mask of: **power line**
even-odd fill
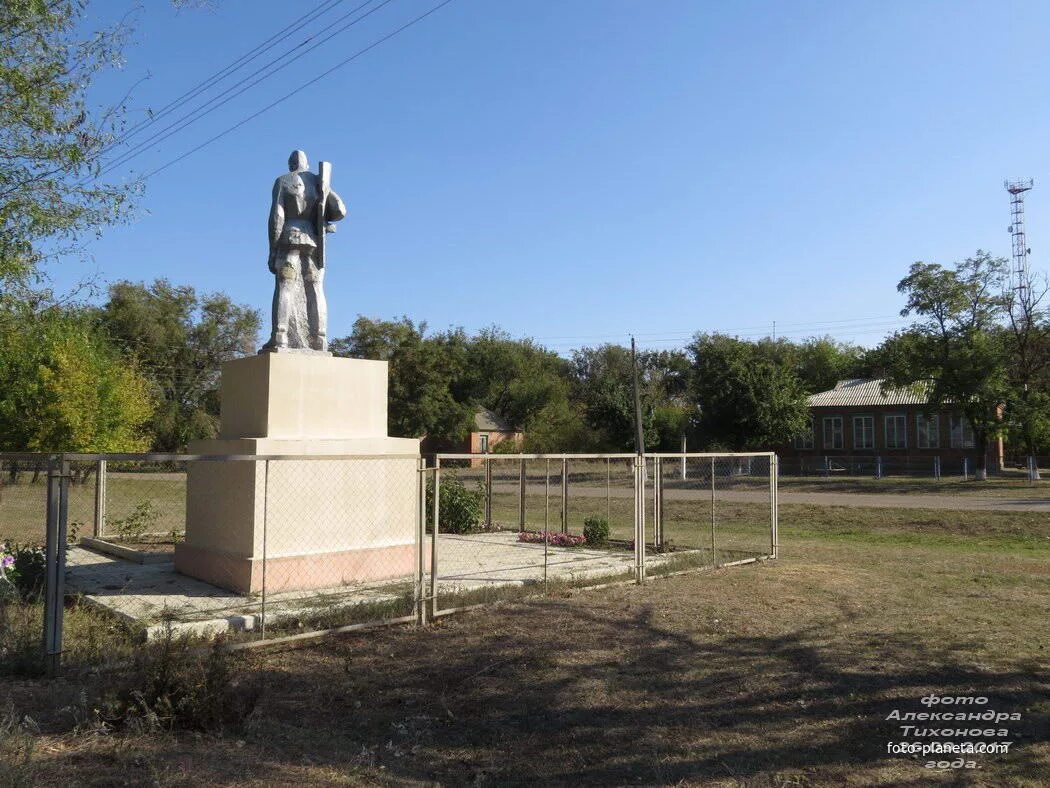
[[[279,98],[221,132],[159,167],[141,176],[141,180],[146,180],[163,171],[231,133],[257,117],[293,97],[300,94],[303,88],[315,84],[336,71],[344,67],[363,55],[425,19],[454,0],[444,0],[428,10],[340,62],[317,76],[298,86],[292,91]]]
[[[779,323],[779,329],[801,328],[805,330],[820,330],[822,326],[831,331],[836,328],[849,329],[848,323],[859,323],[865,326],[885,325],[889,326],[905,322],[902,317],[875,317],[793,323]],[[712,328],[674,329],[650,332],[632,332],[636,339],[658,337],[670,340],[674,338],[689,338],[698,333],[725,333],[743,331],[761,330],[768,335],[768,324],[757,324],[745,326]],[[568,335],[533,337],[538,340],[617,339],[621,339],[626,335],[622,332],[586,335]],[[799,333],[797,331],[777,332],[780,333]]]
[[[248,90],[271,77],[296,61],[298,57],[289,58],[312,41],[318,34],[312,34],[295,46],[252,72],[242,79],[173,122],[135,145],[102,168],[96,178],[119,167],[137,157],[153,144],[162,142],[220,108]],[[339,35],[388,4],[394,0],[384,0],[380,4],[332,32],[314,45],[319,46]],[[375,1],[367,0],[339,18],[333,24],[349,17]],[[286,60],[275,68],[252,81],[254,77],[283,60]]]
[[[149,118],[134,125],[119,138],[103,149],[103,153],[123,143],[142,129],[155,123],[160,119],[236,71],[262,54],[263,49],[295,27],[312,21],[346,0],[325,0],[317,8],[297,18],[273,35],[236,59],[220,70],[199,83],[151,114]]]

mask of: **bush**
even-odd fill
[[[16,593],[22,599],[30,600],[39,596],[43,590],[46,571],[46,558],[42,548],[31,546],[21,546],[15,543],[5,541],[0,552],[0,597],[6,594]]]
[[[150,500],[138,503],[132,513],[125,518],[108,521],[105,527],[114,529],[121,540],[133,542],[138,540],[151,529],[155,527],[160,515]]]
[[[585,519],[583,531],[587,544],[591,546],[604,546],[608,544],[610,533],[610,527],[607,519],[603,517],[592,516]]]
[[[260,686],[246,681],[248,677],[235,669],[233,657],[218,640],[208,649],[202,649],[199,643],[188,638],[175,636],[169,632],[163,639],[140,649],[128,670],[114,678],[96,703],[98,721],[105,727],[143,732],[162,730],[215,730],[225,725],[242,723],[255,707],[260,694]]]
[[[456,534],[476,533],[483,529],[482,520],[484,508],[484,492],[480,486],[474,490],[470,490],[454,475],[443,476],[441,482],[440,497],[439,525],[441,533]],[[427,520],[427,530],[431,530],[433,507],[433,479],[429,478],[427,484],[426,498]]]

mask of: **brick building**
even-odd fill
[[[482,408],[475,413],[473,428],[463,439],[456,441],[436,441],[423,437],[422,449],[423,453],[439,452],[484,454],[492,452],[495,446],[509,439],[520,443],[525,435],[508,423],[497,414],[487,409]],[[472,465],[479,465],[481,461],[473,461]]]
[[[921,386],[884,390],[882,380],[854,379],[841,381],[832,389],[809,396],[812,429],[789,446],[780,447],[778,452],[782,458],[802,469],[848,470],[877,462],[889,472],[895,469],[933,467],[936,457],[945,474],[958,472],[963,466],[963,459],[971,473],[977,466],[977,451],[972,427],[964,416],[949,409],[930,412],[927,391]],[[1002,469],[1003,452],[1002,439],[994,439],[988,447],[987,466],[989,473]]]

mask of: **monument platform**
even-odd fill
[[[175,567],[179,572],[239,593],[327,588],[411,574],[417,559],[416,531],[419,513],[419,440],[387,436],[387,363],[306,353],[288,354],[265,353],[228,362],[223,366],[220,438],[190,443],[190,453],[209,455],[280,455],[285,459],[265,461],[230,460],[190,462],[187,478],[186,540],[176,548]]]

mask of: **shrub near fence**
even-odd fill
[[[475,603],[613,582],[643,582],[649,574],[713,567],[776,556],[776,464],[774,455],[660,455],[642,460],[632,455],[438,455],[430,459],[346,457],[302,458],[240,456],[227,458],[92,456],[38,458],[36,483],[21,469],[14,495],[10,484],[0,492],[0,542],[16,534],[46,536],[47,551],[32,553],[36,576],[43,558],[43,594],[9,594],[0,601],[0,616],[17,635],[17,649],[0,650],[0,673],[31,664],[52,670],[130,656],[141,639],[224,636],[231,648],[383,622],[423,622]],[[244,548],[253,568],[250,590],[230,591],[233,585],[188,577],[175,571],[171,554],[186,530],[188,474],[206,482],[223,469],[245,471],[222,478],[255,478],[253,514],[260,529]],[[221,485],[208,494],[235,505],[236,493]],[[17,556],[18,575],[27,578],[30,561]],[[94,466],[75,483],[74,466]],[[198,550],[191,521],[189,547]]]

